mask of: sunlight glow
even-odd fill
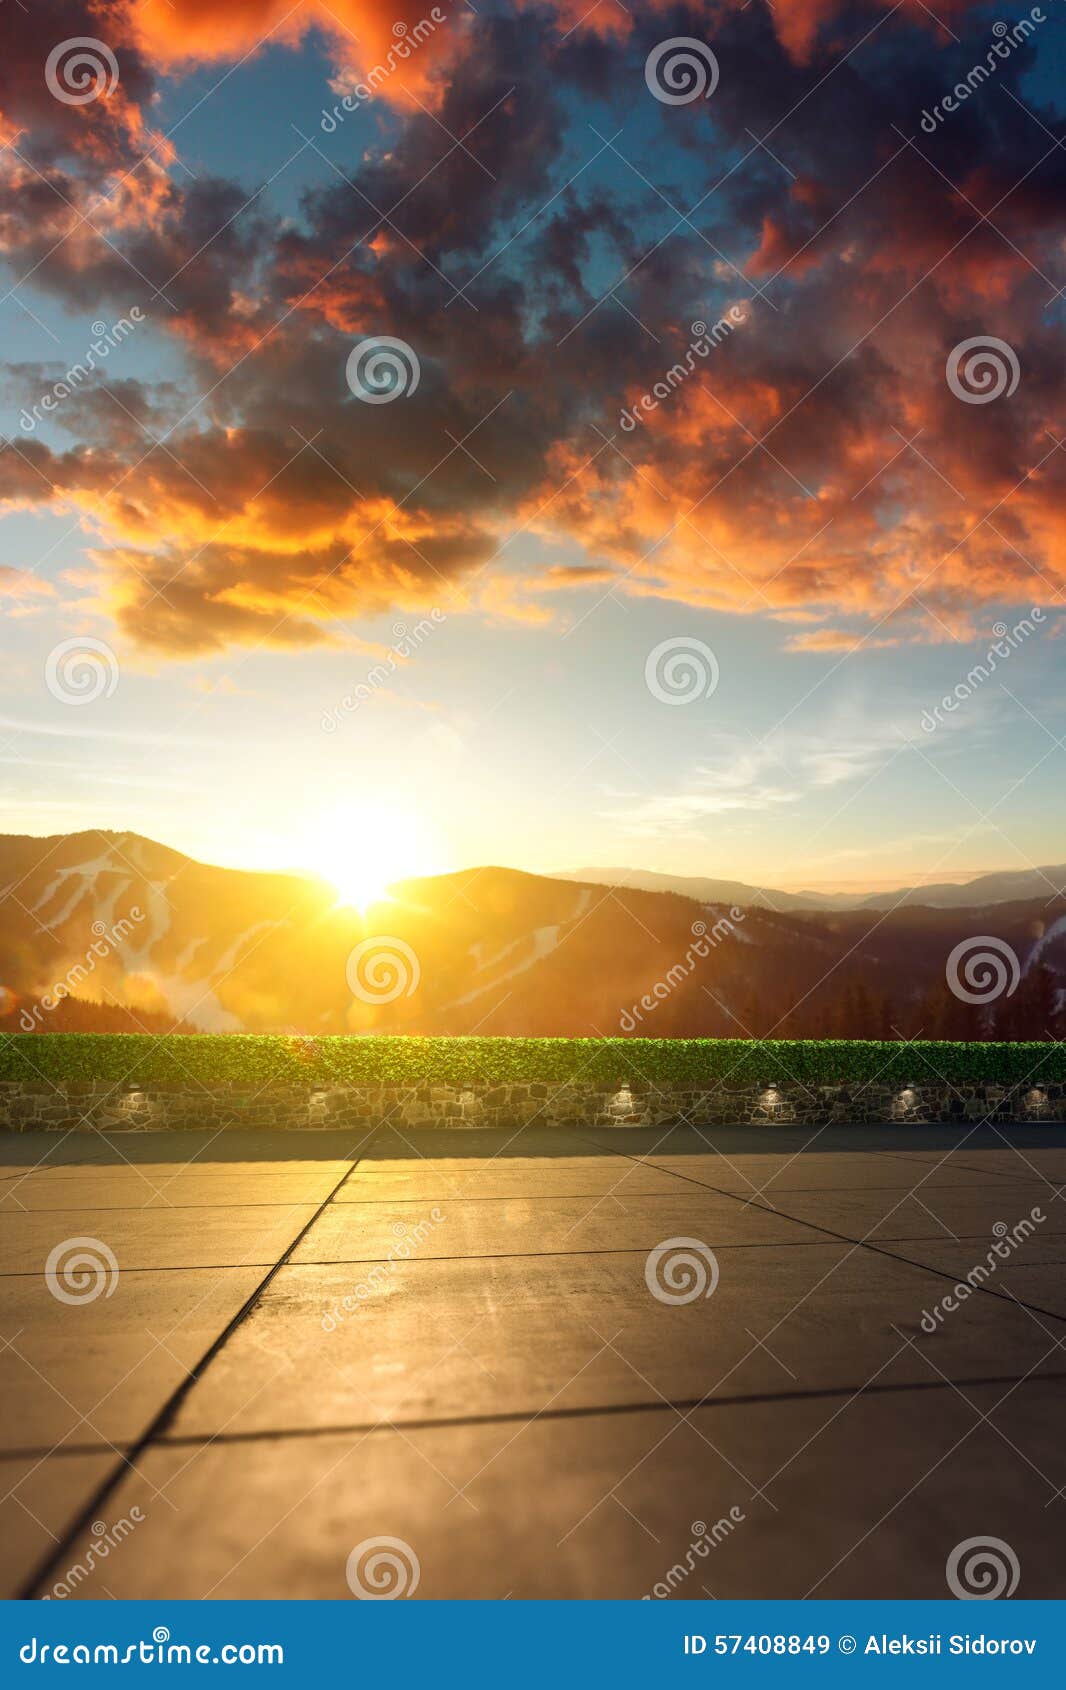
[[[314,817],[305,834],[301,856],[308,870],[320,876],[336,889],[339,904],[364,911],[387,898],[387,887],[399,881],[440,872],[435,849],[420,816],[389,803],[374,801],[346,801],[325,808]]]

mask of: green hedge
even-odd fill
[[[259,1086],[270,1080],[314,1084],[551,1082],[575,1080],[614,1088],[624,1082],[653,1085],[769,1084],[852,1085],[873,1081],[896,1084],[1066,1081],[1066,1047],[1051,1043],[885,1043],[854,1041],[796,1041],[358,1037],[301,1038],[267,1035],[203,1035],[154,1038],[150,1035],[33,1034],[10,1036],[0,1046],[0,1081],[44,1079],[54,1082],[114,1081],[145,1086],[163,1083],[237,1081]]]

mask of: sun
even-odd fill
[[[387,899],[389,886],[399,881],[435,872],[434,855],[421,816],[383,801],[347,801],[320,812],[305,848],[307,866],[336,889],[338,904],[364,911]]]

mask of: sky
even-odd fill
[[[391,0],[130,0],[98,5],[5,6],[0,64],[0,377],[0,751],[6,832],[133,829],[209,862],[375,879],[495,862],[536,871],[622,865],[794,887],[870,889],[1064,860],[1062,316],[1064,295],[1063,0],[996,8],[957,0],[716,0],[701,4]]]

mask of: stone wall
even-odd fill
[[[0,1083],[0,1130],[142,1131],[169,1128],[203,1130],[226,1128],[287,1129],[363,1128],[387,1124],[414,1128],[619,1127],[659,1126],[682,1120],[698,1126],[735,1123],[820,1125],[875,1122],[1066,1121],[1066,1086],[923,1085],[901,1089],[882,1085],[766,1088],[719,1085],[654,1087],[633,1082],[608,1091],[586,1084],[511,1083],[465,1087],[432,1084],[334,1087],[271,1084],[258,1088],[239,1082],[155,1086],[142,1091],[105,1083],[57,1085],[38,1080]]]

